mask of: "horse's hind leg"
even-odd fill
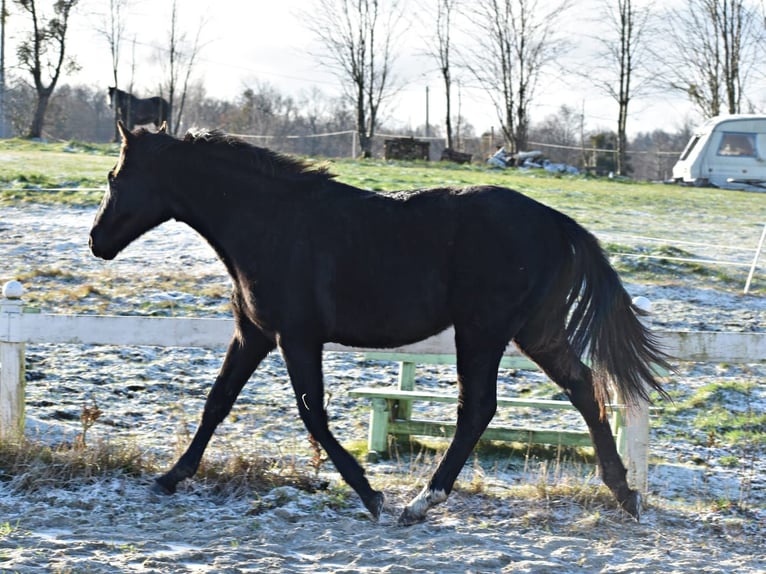
[[[496,345],[486,344],[487,341],[469,340],[456,327],[457,368],[459,392],[457,420],[455,435],[449,447],[428,484],[404,509],[398,520],[399,525],[406,526],[423,521],[429,508],[445,500],[451,491],[455,481],[470,454],[494,415],[496,410],[496,382],[499,363],[506,345],[505,341]]]
[[[596,454],[603,482],[607,485],[623,509],[638,519],[640,512],[640,494],[628,487],[626,476],[627,472],[618,453],[614,437],[608,422],[602,415],[601,410],[595,396],[591,370],[575,355],[562,333],[544,341],[541,336],[533,336],[531,329],[525,329],[514,338],[516,342],[524,353],[537,363],[550,378],[564,389],[572,403],[582,415],[588,427]]]
[[[186,451],[167,473],[156,479],[153,490],[162,494],[171,494],[175,492],[177,483],[194,475],[198,467],[205,449],[216,428],[228,414],[241,390],[257,366],[270,351],[274,349],[275,344],[266,337],[254,326],[243,321],[240,326],[240,333],[231,341],[219,374],[207,397],[201,422],[190,445]]]
[[[365,475],[364,470],[352,455],[345,450],[329,430],[327,414],[324,403],[324,390],[322,370],[322,345],[282,336],[280,345],[297,401],[299,413],[308,431],[315,440],[319,442],[345,481],[356,491],[371,514],[377,521],[382,510],[384,498],[382,493],[372,489]]]

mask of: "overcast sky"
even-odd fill
[[[322,48],[298,16],[312,2],[308,0],[178,0],[180,28],[192,38],[203,19],[202,36],[204,44],[193,78],[202,81],[209,96],[233,100],[247,85],[254,86],[259,82],[271,84],[286,95],[297,96],[315,86],[328,95],[338,95],[338,79],[326,68],[321,66],[316,55]],[[430,87],[429,108],[430,124],[443,124],[444,97],[441,80],[432,60],[423,55],[419,41],[426,32],[422,23],[412,26],[400,43],[395,71],[404,86],[385,118],[386,125],[400,127],[424,125],[426,117],[426,86]],[[121,83],[126,86],[131,76],[131,63],[135,61],[134,83],[136,92],[142,96],[155,95],[162,73],[158,61],[158,47],[168,44],[170,0],[138,0],[133,2],[126,20],[128,27],[121,57]],[[97,14],[107,4],[106,0],[82,0],[71,23],[69,50],[83,69],[75,75],[63,78],[62,82],[108,87],[112,77],[109,49],[105,39],[96,30],[103,25]],[[532,122],[539,122],[565,104],[585,113],[587,129],[616,129],[616,104],[583,81],[550,76],[540,82],[532,111]],[[649,98],[637,99],[631,104],[628,128],[631,133],[661,128],[671,131],[679,129],[686,118],[698,119],[686,98],[673,93]],[[564,62],[571,67],[582,66],[594,48],[593,35],[598,26],[592,19],[594,12],[583,5],[599,0],[579,0],[578,6],[562,24],[562,29],[573,42]],[[497,116],[486,94],[470,85],[476,83],[465,77],[466,86],[461,91],[462,113],[478,133],[498,126]],[[14,51],[14,17],[9,22],[7,53],[11,65]],[[453,92],[453,108],[458,94]]]

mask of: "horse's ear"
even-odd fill
[[[117,120],[117,126],[118,130],[124,143],[128,141],[132,135],[128,129],[125,126],[122,120]]]
[[[167,133],[168,128],[167,121],[163,121],[158,130],[158,133]]]

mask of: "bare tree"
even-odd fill
[[[553,161],[559,161],[574,165],[584,166],[585,160],[583,142],[583,113],[568,105],[562,104],[555,114],[549,114],[540,122],[536,122],[530,133],[535,142],[534,145],[543,147],[547,144],[552,147],[546,149],[546,156]]]
[[[645,44],[648,39],[652,9],[651,4],[638,7],[636,0],[601,0],[601,20],[607,23],[609,29],[599,39],[602,49],[594,60],[601,63],[598,67],[589,71],[588,76],[601,91],[613,99],[618,104],[616,170],[619,175],[627,175],[628,168],[627,157],[627,123],[629,115],[629,105],[634,96],[639,93],[647,84],[636,74],[646,62],[648,54]]]
[[[5,68],[6,52],[6,35],[7,19],[6,0],[0,0],[0,92],[0,138],[6,138],[8,133],[7,126],[6,87],[7,89]]]
[[[118,75],[120,59],[120,51],[125,31],[126,22],[125,19],[125,12],[128,0],[109,0],[108,5],[108,10],[105,14],[101,15],[101,20],[96,29],[105,39],[109,47],[111,57],[113,78],[113,84],[115,88],[121,88]],[[115,123],[114,132],[114,141],[118,141],[120,137],[116,125],[119,115],[117,104],[118,100],[114,98],[112,109]]]
[[[504,137],[512,152],[526,149],[530,124],[529,107],[533,99],[537,83],[545,67],[551,62],[565,45],[557,35],[557,25],[571,4],[571,0],[561,0],[553,4],[543,0],[477,0],[471,7],[471,18],[477,28],[477,47],[471,54],[467,67],[489,96],[496,109]]]
[[[454,149],[452,119],[452,72],[451,57],[452,49],[451,40],[452,24],[459,0],[436,0],[436,11],[435,15],[436,25],[433,38],[429,42],[427,48],[429,55],[433,57],[437,64],[444,83],[444,88],[446,107],[445,119],[446,135],[446,147],[450,150]],[[431,18],[432,12],[427,10],[425,18]]]
[[[712,117],[726,112],[741,113],[749,74],[755,65],[760,63],[763,45],[763,25],[754,8],[745,0],[688,0],[683,8],[672,8],[665,19],[666,25],[665,35],[670,45],[661,51],[658,56],[668,68],[671,88],[686,93],[704,117]]]
[[[392,74],[392,67],[394,60],[394,43],[403,14],[398,0],[383,2],[379,0],[316,0],[315,10],[307,15],[306,22],[309,28],[323,44],[326,51],[321,61],[333,70],[342,83],[345,94],[355,106],[356,128],[363,157],[371,157],[373,139],[378,122],[381,104],[395,92]]]
[[[31,74],[36,94],[35,112],[27,135],[31,138],[41,138],[46,111],[52,94],[67,62],[65,55],[66,41],[70,15],[79,0],[56,0],[53,4],[51,17],[45,18],[36,0],[14,0],[15,4],[23,10],[30,20],[31,30],[16,48],[20,67]],[[71,60],[70,65],[75,66]]]
[[[178,8],[177,0],[172,0],[169,40],[167,51],[168,58],[167,81],[165,87],[167,94],[173,120],[168,127],[170,133],[176,133],[181,124],[190,79],[200,52],[202,48],[201,41],[201,36],[204,26],[204,20],[201,20],[193,39],[189,41],[187,34],[180,31]]]

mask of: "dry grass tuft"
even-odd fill
[[[81,434],[71,443],[52,445],[26,438],[19,441],[0,442],[0,480],[10,482],[15,489],[32,492],[53,488],[66,488],[96,482],[115,475],[151,479],[163,470],[168,461],[134,443],[116,443],[105,441],[84,442]],[[278,486],[289,486],[310,492],[327,489],[326,482],[319,480],[311,466],[304,469],[276,458],[246,457],[240,454],[232,454],[220,460],[203,460],[193,480],[204,485],[217,495],[244,495],[266,492]]]
[[[318,479],[310,462],[307,468],[299,468],[287,462],[283,458],[247,457],[240,454],[233,454],[224,459],[202,462],[194,478],[197,481],[204,481],[216,494],[227,495],[237,495],[262,494],[278,487],[289,486],[309,492],[324,490],[328,487],[326,482]]]
[[[118,473],[130,476],[138,476],[148,471],[155,471],[157,467],[153,459],[135,445],[104,443],[87,446],[79,441],[53,446],[26,438],[19,441],[0,443],[0,480],[11,480],[15,487],[22,490],[35,491],[55,486],[60,487],[102,478],[109,473]]]

